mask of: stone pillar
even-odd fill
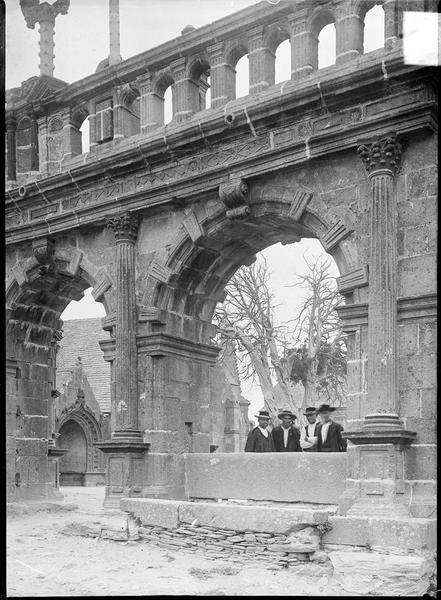
[[[112,434],[112,438],[141,439],[141,434],[138,429],[137,376],[137,354],[136,339],[137,317],[135,285],[135,242],[137,237],[138,221],[137,216],[130,213],[125,213],[108,219],[108,227],[114,231],[116,243],[116,316],[115,339],[115,405],[112,409],[116,418],[116,428]]]
[[[210,59],[211,108],[216,108],[224,105],[230,100],[235,99],[235,82],[236,72],[233,66],[225,62],[224,57],[225,46],[223,42],[218,42],[207,49]]]
[[[6,120],[7,142],[7,176],[8,180],[12,181],[16,181],[16,130],[17,124],[16,120],[14,116],[8,116]]]
[[[171,68],[175,82],[172,87],[173,117],[178,123],[186,120],[194,113],[199,111],[200,103],[199,87],[198,82],[188,77],[187,68],[187,58],[181,58],[171,64]]]
[[[39,140],[38,135],[39,131],[38,126],[38,116],[36,112],[30,112],[29,116],[31,123],[30,135],[31,147],[31,162],[30,171],[39,171]]]
[[[53,78],[54,66],[54,35],[55,19],[58,14],[67,14],[70,2],[70,0],[57,0],[57,2],[51,4],[47,2],[26,2],[22,0],[20,6],[28,28],[34,29],[37,21],[40,25],[39,31],[40,39],[39,43],[40,47],[40,75],[45,75]]]
[[[275,80],[275,53],[269,48],[265,46],[264,42],[263,27],[258,27],[251,31],[249,35],[249,68],[250,72],[249,83],[249,91],[250,95],[254,95],[274,84]]]
[[[164,124],[164,97],[152,89],[152,81],[153,77],[152,73],[149,72],[139,77],[136,79],[140,90],[140,129],[142,133],[144,133],[152,128],[160,126]]]
[[[290,18],[291,34],[291,80],[297,80],[303,78],[309,75],[314,71],[318,69],[318,38],[307,26],[305,11],[296,11],[296,14]]]
[[[97,146],[96,123],[96,104],[95,100],[91,100],[88,102],[89,124],[89,151],[90,151]]]
[[[397,204],[394,177],[399,165],[401,147],[394,133],[359,147],[358,153],[366,168],[372,189],[370,212],[369,306],[368,313],[368,396],[365,417],[360,430],[347,432],[343,435],[355,445],[348,448],[349,475],[348,486],[342,505],[350,496],[355,502],[347,512],[354,515],[374,514],[378,515],[409,515],[409,501],[406,497],[406,459],[405,446],[413,441],[416,433],[405,430],[398,414],[397,357]]]
[[[349,2],[345,0],[337,7],[336,36],[336,64],[345,63],[356,58],[363,53],[363,44],[364,22],[360,15],[358,14],[353,2]]]
[[[115,345],[113,366],[114,370],[114,394],[112,398],[112,412],[115,418],[115,427],[110,440],[96,445],[107,455],[106,476],[106,494],[104,507],[119,508],[119,501],[122,496],[140,495],[143,469],[143,460],[142,455],[149,446],[143,442],[143,437],[138,425],[138,385],[136,329],[137,331],[137,313],[135,287],[135,244],[137,236],[138,220],[136,216],[128,212],[108,219],[107,226],[114,231],[116,243],[116,308]]]
[[[135,101],[137,94],[134,88],[128,83],[115,87],[113,98],[113,125],[114,129],[113,138],[116,139],[124,137],[130,137],[134,131],[133,120],[139,118],[133,111]]]
[[[109,65],[113,65],[119,63],[122,59],[120,53],[120,29],[119,6],[119,0],[109,0]]]
[[[402,30],[402,9],[400,11],[396,0],[384,0],[383,5],[385,20],[385,28],[384,35],[385,39],[384,44],[385,49],[389,50],[395,47],[400,41],[399,35],[400,31],[400,24]]]

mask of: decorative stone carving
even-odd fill
[[[92,295],[95,301],[100,301],[103,295],[112,285],[112,281],[106,270],[103,269],[98,273],[96,278],[95,285],[92,291]]]
[[[68,11],[71,0],[57,0],[53,3],[45,2],[40,3],[39,0],[20,0],[20,6],[28,28],[34,29],[37,21],[40,25],[40,75],[44,75],[53,76],[54,66],[54,29],[56,16],[60,14],[65,15]]]
[[[325,234],[321,239],[323,246],[327,252],[331,251],[342,241],[352,233],[352,229],[349,229],[346,225],[342,220],[338,220]]]
[[[363,266],[350,272],[343,275],[337,278],[337,283],[338,291],[343,294],[347,293],[357,288],[362,287],[368,285],[368,269],[367,265],[363,265]]]
[[[230,220],[233,220],[245,218],[250,215],[250,208],[247,202],[248,187],[246,183],[243,179],[237,179],[224,184],[221,184],[219,188],[219,198],[224,203],[227,208],[226,215]]]
[[[204,235],[204,231],[195,214],[191,209],[186,215],[183,220],[183,224],[189,235],[195,244]]]
[[[357,151],[359,156],[363,162],[369,176],[371,176],[377,171],[381,169],[387,169],[394,175],[398,169],[401,155],[402,147],[398,141],[395,132],[389,135],[378,139],[367,145],[360,145]]]
[[[39,269],[40,274],[44,274],[53,271],[55,268],[55,263],[54,259],[55,251],[55,244],[53,239],[49,238],[40,238],[32,241],[32,245],[33,253],[39,264],[41,265]]]
[[[139,221],[137,215],[127,212],[126,213],[112,217],[107,220],[106,226],[114,231],[116,241],[129,241],[136,242],[137,236]]]
[[[290,209],[289,214],[293,219],[298,221],[301,217],[306,207],[309,203],[313,195],[311,192],[307,192],[303,190],[297,190],[293,196],[292,205]]]

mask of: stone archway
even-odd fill
[[[12,499],[46,497],[54,494],[54,482],[48,464],[48,451],[52,448],[55,431],[54,412],[54,399],[56,375],[55,359],[57,342],[60,338],[62,325],[60,316],[70,301],[81,299],[85,290],[93,285],[95,300],[103,302],[107,313],[112,308],[112,280],[106,269],[99,269],[89,262],[83,252],[76,247],[56,238],[44,237],[35,240],[21,250],[16,263],[9,271],[6,285],[7,308],[6,353],[11,367],[7,398],[8,412],[17,412],[17,428],[8,439],[11,450],[7,473],[8,487],[8,497]],[[30,465],[21,459],[25,456],[32,456]]]
[[[88,455],[90,450],[85,432],[76,419],[69,419],[64,423],[60,429],[58,442],[60,447],[69,451],[59,459],[60,479],[60,485],[76,485],[81,486],[84,482],[84,476],[87,470]]]

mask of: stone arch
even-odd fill
[[[232,67],[235,68],[236,64],[241,58],[249,53],[249,48],[248,44],[246,40],[238,40],[227,43],[224,52],[224,61]]]
[[[265,32],[264,37],[264,47],[267,47],[271,52],[275,54],[279,45],[285,41],[290,39],[290,31],[288,26],[284,23],[276,23],[269,26]]]
[[[155,103],[155,113],[157,122],[161,125],[164,125],[165,119],[165,93],[171,87],[173,95],[173,86],[176,81],[170,68],[159,71],[153,78],[151,86],[152,92],[154,95]],[[174,101],[173,99],[173,117],[175,112]]]
[[[59,434],[64,425],[70,421],[76,422],[81,428],[85,436],[87,444],[86,469],[89,472],[97,471],[101,469],[103,465],[103,458],[101,452],[94,444],[103,440],[103,435],[101,427],[92,413],[84,406],[80,407],[73,407],[64,414],[56,425],[56,433]],[[61,441],[58,445],[62,447]]]
[[[154,290],[151,300],[155,307],[210,322],[217,302],[223,300],[225,286],[235,271],[242,265],[252,263],[256,253],[277,242],[285,244],[298,241],[303,237],[313,237],[319,239],[327,252],[333,257],[342,275],[358,267],[357,248],[353,239],[351,222],[334,217],[330,222],[314,208],[311,200],[314,194],[308,189],[293,189],[287,186],[267,185],[260,188],[251,185],[248,201],[249,212],[244,220],[231,218],[219,202],[219,208],[208,216],[201,204],[188,211],[171,247],[168,257],[156,258],[151,267],[150,274]]]
[[[311,10],[307,18],[307,29],[310,33],[311,52],[312,66],[313,70],[317,70],[319,67],[319,38],[320,34],[325,27],[332,24],[336,25],[336,16],[331,7],[327,6],[316,7]]]
[[[98,269],[89,261],[77,247],[57,247],[55,238],[42,238],[33,241],[33,255],[14,266],[8,274],[6,282],[7,350],[9,356],[29,362],[38,358],[38,362],[45,362],[55,332],[61,329],[60,315],[71,300],[81,300],[85,289],[92,287],[95,300],[102,302],[107,314],[113,310],[113,281],[105,268]]]
[[[198,88],[197,98],[194,102],[194,113],[205,109],[206,105],[205,101],[206,93],[210,86],[208,80],[210,73],[210,67],[211,67],[209,59],[207,55],[202,54],[191,58],[188,62],[186,71],[186,75],[191,82]]]
[[[33,122],[28,115],[24,115],[18,120],[16,132],[16,165],[17,173],[26,173],[34,170],[38,170],[38,136],[37,125],[35,121]]]

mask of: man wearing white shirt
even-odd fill
[[[303,427],[301,434],[300,443],[301,447],[304,452],[313,452],[317,451],[317,435],[319,424],[317,421],[317,412],[315,407],[307,407],[304,413],[304,415],[308,421],[307,425]]]
[[[272,436],[267,429],[269,424],[270,417],[268,411],[260,410],[258,415],[255,415],[258,421],[258,426],[249,432],[244,451],[247,452],[274,452],[275,450]]]

